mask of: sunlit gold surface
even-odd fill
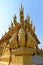
[[[0,49],[1,47],[0,54],[0,64],[3,65],[35,65],[32,61],[32,54],[37,54],[37,51],[36,51],[38,47],[39,42],[40,43],[35,33],[35,31],[32,25],[32,22],[30,20],[30,16],[28,16],[24,21],[24,8],[23,10],[22,6],[21,4],[20,13],[20,23],[17,22],[16,17],[15,15],[13,18],[13,22],[12,22],[10,27],[9,25],[9,31],[6,33],[5,33],[4,37],[3,35],[0,41]]]

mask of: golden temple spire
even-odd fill
[[[22,3],[21,5],[21,10],[22,8]]]
[[[20,11],[23,11],[24,9],[22,5],[22,2],[21,4]]]
[[[20,22],[23,27],[24,21],[24,9],[21,3],[20,12]]]

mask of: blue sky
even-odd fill
[[[11,24],[11,20],[13,20],[13,17],[15,13],[17,15],[17,19],[19,22],[19,8],[21,4],[21,2],[24,8],[24,17],[26,18],[27,15],[30,15],[30,17],[33,22],[33,26],[37,27],[36,28],[36,31],[35,32],[37,36],[40,41],[41,44],[38,46],[41,48],[43,48],[43,0],[0,0],[0,38],[1,38],[3,34],[7,31],[10,24]]]

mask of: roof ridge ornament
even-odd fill
[[[30,16],[28,14],[26,18],[29,23],[30,21]]]
[[[16,13],[13,18],[13,21],[15,25],[17,21]]]
[[[13,22],[11,20],[11,27],[13,27]]]
[[[24,9],[22,5],[22,2],[21,5],[19,9],[21,11],[25,10]]]

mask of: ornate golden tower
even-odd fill
[[[39,42],[40,43],[34,31],[35,31],[35,27],[33,30],[33,26],[31,21],[30,20],[30,16],[26,16],[28,17],[24,20],[24,10],[22,6],[22,5],[21,3],[20,14],[20,23],[17,22],[16,17],[15,15],[13,18],[13,23],[12,21],[11,26],[8,32],[1,38],[0,43],[1,44],[3,44],[3,49],[2,47],[3,51],[1,52],[3,52],[1,57],[0,58],[0,63],[1,61],[3,65],[37,65],[32,62],[32,56],[33,54],[37,54],[37,51],[36,51],[38,47]],[[4,64],[3,62],[7,63],[8,64]]]

